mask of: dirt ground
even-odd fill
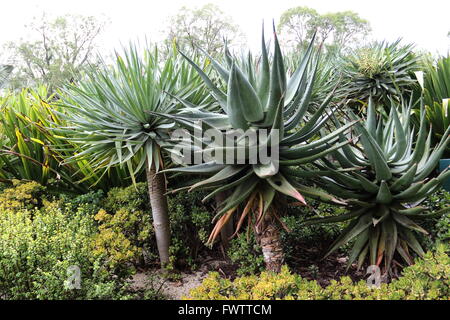
[[[132,281],[132,288],[135,290],[141,290],[153,286],[153,288],[160,289],[159,293],[168,299],[181,300],[185,296],[189,295],[190,290],[200,285],[207,274],[201,271],[197,271],[192,273],[180,273],[181,280],[175,282],[169,281],[162,276],[159,271],[148,271],[146,272],[139,272],[134,275]]]
[[[204,261],[198,271],[176,273],[175,280],[168,280],[167,278],[160,269],[139,270],[133,277],[131,286],[132,290],[144,290],[150,288],[158,290],[161,295],[168,299],[180,300],[184,297],[189,295],[190,290],[201,285],[202,281],[206,278],[209,272],[216,271],[225,276],[230,266],[230,262],[225,260],[209,258]]]

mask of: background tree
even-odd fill
[[[215,4],[207,4],[202,7],[191,9],[187,7],[182,7],[177,14],[169,18],[168,28],[166,39],[166,44],[170,47],[174,39],[175,39],[179,47],[184,51],[194,51],[196,46],[201,48],[212,55],[216,55],[223,46],[224,39],[227,39],[229,45],[238,45],[237,39],[242,40],[244,36],[237,25],[233,21],[231,17],[227,16]]]
[[[279,37],[286,45],[290,45],[296,47],[303,44],[312,37],[315,29],[315,24],[320,14],[314,9],[307,7],[296,7],[287,10],[281,15],[278,27]]]
[[[35,85],[37,83],[42,83],[48,86],[50,91],[59,86],[65,81],[74,79],[88,63],[95,63],[94,53],[96,46],[96,40],[107,22],[91,16],[69,15],[61,16],[49,21],[44,14],[40,19],[35,18],[31,24],[26,26],[34,38],[30,40],[23,40],[16,42],[9,42],[6,46],[10,54],[10,62],[17,67],[10,80],[10,85],[13,89]]]
[[[368,21],[360,17],[357,13],[350,11],[332,13],[320,14],[314,9],[307,7],[296,7],[288,10],[283,13],[279,23],[280,37],[289,45],[296,48],[305,46],[309,41],[316,30],[319,42],[324,44],[330,49],[350,46],[361,37],[370,33],[370,26]]]

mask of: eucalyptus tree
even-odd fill
[[[145,168],[155,233],[162,267],[169,261],[170,230],[166,194],[166,180],[164,174],[156,174],[164,167],[163,152],[167,145],[168,132],[174,127],[174,122],[153,113],[158,112],[169,114],[178,112],[181,105],[172,102],[172,94],[201,105],[207,102],[208,97],[203,90],[201,80],[192,68],[174,52],[163,61],[158,61],[158,49],[146,48],[141,56],[136,46],[131,45],[121,53],[116,52],[114,65],[91,70],[85,79],[74,85],[69,85],[65,91],[64,104],[68,109],[67,116],[71,125],[64,129],[71,138],[84,146],[71,160],[88,159],[91,165],[99,170],[106,170],[113,166],[127,166],[134,182],[136,174]]]
[[[288,9],[282,13],[278,27],[280,31],[280,36],[285,42],[290,43],[294,49],[305,48],[313,35],[316,31],[320,42],[325,44],[328,49],[341,49],[350,47],[354,45],[370,32],[370,25],[368,21],[362,18],[356,13],[351,11],[335,12],[321,14],[312,8],[301,6]]]
[[[174,39],[180,48],[185,52],[195,52],[197,47],[201,47],[209,54],[214,56],[220,53],[223,43],[224,38],[229,40],[230,45],[241,45],[244,38],[245,38],[238,25],[217,6],[213,4],[209,3],[201,7],[197,8],[182,7],[175,15],[170,17],[168,21],[166,36],[166,43],[170,48]]]
[[[108,21],[103,18],[70,14],[56,17],[52,19],[44,13],[41,17],[34,17],[30,23],[25,26],[31,38],[8,42],[5,46],[10,55],[9,59],[16,67],[10,81],[10,86],[15,89],[43,84],[49,88],[49,93],[53,93],[58,88],[62,86],[65,81],[77,79],[85,68],[90,64],[97,63],[94,52],[98,47],[98,41]]]

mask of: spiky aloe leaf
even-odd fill
[[[314,179],[318,185],[326,191],[342,198],[353,207],[353,210],[341,218],[349,218],[357,229],[351,229],[343,233],[331,247],[333,250],[364,230],[363,226],[371,222],[367,253],[365,241],[358,241],[352,253],[352,261],[356,260],[357,252],[360,260],[368,255],[372,263],[380,264],[383,260],[387,271],[389,270],[396,253],[408,263],[412,260],[407,247],[419,254],[423,253],[412,231],[427,234],[416,220],[430,217],[437,213],[427,213],[428,208],[416,206],[423,200],[438,189],[450,173],[445,171],[437,177],[427,178],[431,171],[436,167],[437,161],[450,140],[450,129],[433,150],[430,145],[430,134],[425,132],[426,128],[422,117],[419,129],[416,135],[411,122],[411,100],[408,105],[404,102],[391,102],[391,110],[386,121],[380,116],[376,116],[374,106],[371,101],[364,125],[357,125],[361,135],[358,145],[349,144],[341,151],[333,153],[335,159],[323,158],[318,165],[322,174]],[[352,215],[356,210],[367,211],[366,216]],[[329,221],[342,221],[337,217],[331,217]],[[359,165],[358,170],[354,173],[355,163]],[[332,174],[339,171],[339,176]],[[342,175],[349,175],[348,180]],[[369,204],[373,206],[365,210]],[[320,223],[319,219],[313,222]],[[349,234],[353,230],[354,234]]]
[[[337,150],[352,141],[346,140],[335,144],[341,134],[347,133],[354,124],[353,122],[342,126],[335,131],[325,134],[325,127],[336,107],[329,112],[325,110],[332,99],[332,93],[320,105],[319,109],[311,108],[310,101],[311,92],[314,88],[318,57],[312,42],[295,70],[289,76],[285,69],[283,56],[275,33],[273,56],[270,62],[264,37],[262,39],[262,52],[261,59],[253,59],[251,54],[247,55],[239,60],[225,49],[225,57],[226,65],[213,62],[221,79],[226,80],[222,85],[223,89],[219,95],[217,91],[220,86],[212,85],[210,78],[200,74],[219,104],[226,100],[227,107],[223,109],[224,113],[217,121],[221,127],[217,131],[228,129],[237,134],[240,128],[253,132],[260,129],[266,130],[268,135],[258,137],[256,143],[247,142],[245,134],[238,137],[236,146],[211,146],[208,151],[227,152],[237,154],[241,151],[245,152],[245,160],[237,164],[237,157],[233,156],[234,163],[226,163],[221,167],[207,167],[212,171],[206,172],[209,177],[200,182],[194,182],[196,187],[217,187],[205,199],[226,190],[231,191],[231,196],[224,200],[217,217],[222,216],[235,208],[244,208],[246,217],[260,229],[265,222],[279,220],[277,209],[281,199],[286,195],[306,204],[302,191],[307,195],[345,204],[336,197],[322,191],[299,184],[299,177],[285,176],[284,169],[302,164],[308,164]],[[188,109],[178,114],[160,115],[189,130],[191,140],[204,144],[195,137],[196,121],[210,121],[216,112],[196,112],[200,107],[184,103],[178,98]],[[280,157],[263,162],[259,157],[257,163],[249,163],[251,147],[261,150],[277,148]],[[165,172],[200,172],[201,168],[199,164],[189,167],[173,168]],[[232,170],[226,167],[240,168],[240,172]],[[207,122],[208,127],[213,127],[213,122]],[[236,215],[240,215],[241,210],[236,210]],[[199,72],[200,66],[194,68]],[[237,221],[243,221],[241,216]]]

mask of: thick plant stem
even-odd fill
[[[268,221],[262,229],[257,228],[256,233],[257,239],[262,249],[265,265],[267,270],[279,273],[284,262],[284,254],[280,237],[279,229],[276,224],[272,221]]]
[[[168,207],[166,195],[166,183],[164,174],[156,174],[154,163],[150,166],[147,161],[147,168],[146,172],[148,185],[148,190],[152,212],[153,223],[161,266],[163,268],[168,264],[169,260],[170,232],[168,213]]]

